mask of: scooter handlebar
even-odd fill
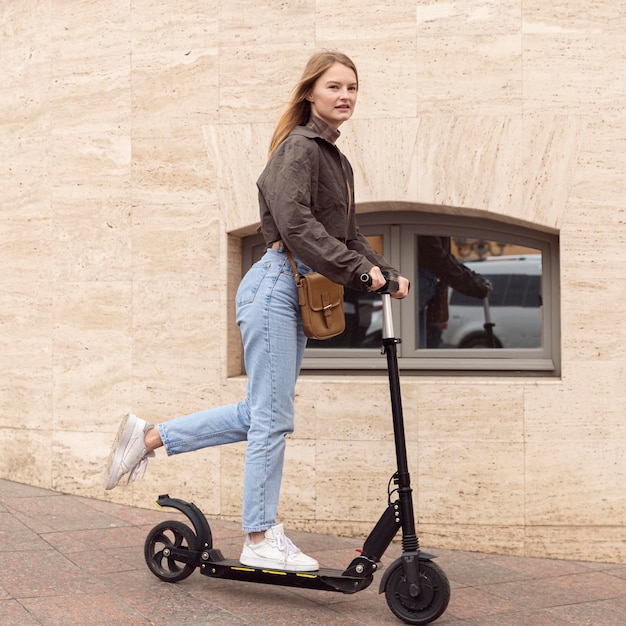
[[[384,294],[392,294],[396,292],[399,288],[399,283],[396,281],[389,278],[387,274],[384,272],[383,273],[386,282],[383,286],[375,291],[375,293]],[[361,282],[367,287],[371,286],[372,282],[371,276],[367,273],[363,273],[360,277]]]

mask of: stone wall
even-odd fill
[[[103,491],[103,467],[120,417],[130,410],[156,421],[241,398],[244,390],[238,338],[232,322],[234,286],[240,274],[237,234],[253,232],[258,217],[255,186],[273,126],[306,59],[317,48],[339,48],[356,60],[361,80],[359,103],[339,142],[355,168],[358,203],[401,202],[460,207],[558,232],[561,240],[561,316],[562,376],[556,379],[427,376],[402,380],[417,516],[422,545],[563,558],[625,561],[626,553],[625,304],[625,83],[626,15],[623,2],[592,0],[548,3],[537,0],[468,0],[464,2],[291,0],[262,6],[251,1],[25,0],[0,7],[1,129],[0,332],[0,477],[78,495],[146,506],[163,492],[194,501],[210,516],[239,519],[243,445],[168,458],[160,451],[141,484],[111,492]],[[289,527],[336,533],[364,534],[381,513],[393,462],[386,380],[375,376],[367,402],[355,391],[359,376],[304,376],[298,386],[296,431],[288,446],[280,519]]]

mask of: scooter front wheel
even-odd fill
[[[154,575],[166,582],[178,582],[190,576],[195,569],[195,565],[178,561],[171,553],[172,548],[194,551],[197,543],[195,533],[185,524],[178,521],[165,521],[154,527],[147,536],[144,546],[144,554],[147,565]]]
[[[450,587],[448,579],[442,569],[431,561],[419,561],[419,593],[415,596],[411,595],[410,585],[407,581],[402,561],[398,559],[391,567],[385,589],[385,595],[389,607],[396,617],[408,624],[419,625],[428,624],[435,620],[442,615],[447,607],[450,597]]]

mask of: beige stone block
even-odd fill
[[[359,79],[359,89],[357,102],[353,117],[354,120],[382,119],[391,117],[395,119],[414,118],[418,115],[418,105],[419,89],[417,85],[418,72],[415,61],[415,40],[413,36],[398,35],[380,40],[372,39],[370,36],[351,40],[347,43],[344,36],[340,36],[336,39],[318,40],[318,44],[325,48],[338,49],[347,53],[356,65]],[[349,122],[342,127],[341,132],[349,128]],[[338,143],[341,148],[342,139]],[[369,148],[375,153],[373,146]]]
[[[418,525],[418,533],[421,549],[427,552],[437,548],[475,552],[525,556],[525,528],[520,525],[499,525],[495,524],[479,525],[434,523],[420,523]]]
[[[214,166],[207,162],[201,128],[192,124],[161,128],[145,128],[134,129],[132,135],[133,160],[131,169],[133,181],[133,202],[144,204],[160,204],[197,203],[212,201],[216,183]]]
[[[56,428],[52,434],[52,461],[51,465],[52,489],[63,492],[88,497],[100,496],[104,491],[104,487],[106,476],[106,461],[107,457],[103,457],[103,452],[112,440],[112,436],[91,432],[79,432]],[[84,421],[91,426],[92,423],[88,415]]]
[[[626,523],[626,517],[624,485],[626,481],[626,457],[624,453],[624,438],[619,435],[610,441],[604,440],[594,440],[580,441],[568,436],[564,429],[559,439],[529,442],[526,447],[525,483],[526,487],[525,510],[526,524],[533,526],[601,526],[611,519],[611,524],[623,527]],[[587,418],[593,420],[599,413],[593,412]]]
[[[242,500],[243,480],[246,446],[245,442],[221,446],[221,462],[220,473],[217,478],[220,482],[221,486],[221,507],[222,515],[228,519],[232,519],[241,522],[242,516]]]
[[[221,217],[226,231],[230,232],[259,223],[258,191],[256,183],[266,164],[270,140],[275,126],[275,122],[269,124],[247,124],[209,125],[203,127],[204,143],[208,162],[216,166],[216,176],[219,183],[217,191]]]
[[[52,451],[51,442],[52,436],[50,430],[38,430],[21,428],[7,427],[0,429],[0,475],[3,479],[48,489],[52,488],[51,481],[51,463]]]
[[[219,12],[219,43],[222,48],[228,50],[227,55],[233,47],[253,46],[259,51],[279,44],[304,47],[316,39],[316,10],[319,3],[314,0],[298,0],[290,2],[269,2],[261,8],[253,2],[239,0],[235,2],[222,3]]]
[[[133,128],[160,130],[164,128],[184,126],[194,128],[217,121],[219,108],[218,95],[219,75],[217,49],[213,48],[162,50],[156,52],[133,55],[132,76],[132,118]]]
[[[600,211],[599,203],[619,209],[611,212],[613,216],[602,213],[594,222],[599,225],[610,224],[615,227],[613,236],[619,235],[623,208],[623,200],[626,195],[626,120],[623,114],[614,116],[588,119],[584,128],[575,169],[571,180],[570,195],[572,201],[579,202],[596,211]],[[586,215],[581,225],[589,226],[589,216]]]
[[[626,364],[613,361],[583,360],[568,365],[562,381],[541,381],[525,390],[525,437],[527,442],[537,445],[553,445],[560,448],[565,444],[615,441],[626,440],[626,425],[623,418],[626,401],[626,392],[623,385],[626,373]]]
[[[51,154],[49,137],[35,130],[26,132],[20,123],[19,128],[5,127],[5,136],[0,141],[0,147],[3,151],[3,162],[0,168],[0,182],[3,190],[2,207],[6,222],[3,226],[2,236],[22,220],[28,220],[27,227],[21,228],[21,237],[29,230],[40,226],[33,218],[51,218],[51,200],[52,192],[50,182]],[[3,100],[3,106],[10,108],[18,107]],[[13,262],[19,260],[19,255]]]
[[[88,202],[81,200],[59,200],[54,203],[55,217],[53,221],[53,244],[56,252],[53,264],[48,262],[55,280],[67,283],[82,281],[107,282],[127,281],[131,265],[131,209],[127,202],[96,200]]]
[[[415,409],[419,423],[419,440],[421,444],[428,442],[469,442],[482,444],[489,442],[522,442],[524,432],[525,388],[523,384],[512,385],[498,381],[494,382],[458,382],[444,385],[439,381],[432,384],[419,384],[414,394]]]
[[[624,50],[626,46],[626,36],[620,33],[596,35],[562,34],[527,34],[523,38],[524,90],[524,113],[550,113],[562,115],[590,115],[603,116],[621,113],[626,92],[626,83],[623,79],[624,54],[615,54],[616,50]]]
[[[362,380],[348,377],[332,383],[318,379],[312,380],[301,378],[298,387],[297,413],[300,417],[297,423],[303,427],[296,433],[299,438],[314,438],[321,442],[326,440],[355,442],[393,441],[391,409],[387,382],[371,379],[366,386]],[[413,429],[412,436],[417,432]]]
[[[477,208],[515,219],[522,201],[522,155],[519,149],[522,128],[520,117],[491,117],[426,117],[421,119],[416,146],[416,154],[414,170],[417,177],[418,201],[426,203]]]
[[[53,351],[52,366],[54,411],[53,426],[62,430],[92,430],[106,429],[112,420],[117,421],[121,415],[128,411],[131,400],[131,387],[129,378],[132,372],[131,301],[131,285],[127,282],[113,283],[98,282],[72,284],[64,283],[53,299]]]
[[[66,133],[60,132],[53,135],[51,143],[49,183],[51,187],[53,202],[60,201],[74,202],[80,200],[86,203],[95,201],[110,202],[129,202],[131,191],[131,170],[130,166],[131,140],[126,131],[115,128],[103,131],[93,130]]]
[[[130,130],[131,116],[129,105],[131,94],[131,69],[129,55],[125,50],[118,52],[113,51],[97,56],[81,56],[77,58],[54,58],[52,65],[49,99],[50,112],[49,116],[51,128],[55,134],[78,133],[100,134],[110,132],[114,129],[127,136]]]
[[[413,4],[397,0],[388,0],[384,3],[356,0],[347,0],[343,3],[339,4],[330,0],[318,0],[314,3],[316,7],[316,38],[324,49],[326,41],[344,42],[344,47],[340,49],[351,57],[353,48],[359,48],[359,42],[370,41],[379,44],[391,43],[400,39],[415,37],[416,28],[416,16]]]
[[[133,54],[157,51],[184,50],[184,51],[201,49],[216,46],[219,31],[220,5],[214,0],[179,0],[174,4],[155,3],[151,0],[132,0],[129,24],[132,34],[131,49]]]
[[[5,428],[36,429],[46,429],[53,409],[52,397],[53,381],[52,369],[53,349],[52,328],[53,322],[52,303],[53,291],[50,283],[24,282],[0,282],[0,381],[0,431]]]
[[[391,477],[396,470],[395,457],[395,450],[393,442],[367,441],[318,441],[316,449],[316,467],[317,519],[321,521],[336,520],[343,520],[372,522],[378,519],[387,505],[387,486]],[[409,467],[411,472],[415,473],[416,468],[412,458]]]
[[[220,222],[213,217],[216,211],[215,203],[194,203],[192,204],[160,205],[135,205],[132,211],[132,253],[133,274],[136,280],[148,280],[157,274],[161,280],[194,280],[213,290],[223,283],[223,278],[216,279],[215,275],[222,262],[220,258]]]
[[[419,472],[416,509],[421,524],[502,525],[521,526],[524,522],[524,445],[518,442],[477,441],[421,442],[418,449]]]
[[[368,119],[353,119],[342,128],[342,136],[337,145],[348,158],[353,168],[355,181],[355,196],[358,211],[365,210],[368,203],[399,201],[412,201],[416,200],[419,175],[416,160],[417,154],[415,149],[420,121],[414,117],[400,120]]]
[[[196,411],[215,405],[219,395],[220,381],[223,377],[225,364],[212,362],[210,356],[220,347],[225,324],[223,307],[212,299],[213,288],[196,281],[154,281],[134,282],[133,291],[133,403],[141,413],[151,415],[155,421]]]
[[[50,36],[50,30],[42,28],[42,24],[50,25],[51,7],[49,3],[36,3],[10,3],[3,6],[3,32],[2,61],[3,77],[7,85],[13,86],[25,76],[35,66],[45,69],[49,75],[51,55]]]
[[[129,4],[123,0],[112,0],[106,4],[92,3],[87,0],[79,0],[69,3],[58,3],[51,7],[45,21],[40,22],[35,40],[45,39],[49,41],[52,57],[58,59],[79,59],[89,56],[113,54],[128,50],[131,40],[131,31],[129,19]],[[46,32],[46,37],[41,36]],[[45,29],[41,28],[44,23]]]
[[[561,333],[564,362],[567,367],[573,365],[571,358],[589,360],[623,360],[623,343],[626,338],[622,312],[626,298],[620,278],[626,271],[626,266],[621,255],[624,243],[624,235],[619,223],[622,218],[622,208],[592,206],[581,204],[576,207],[572,205],[568,210],[569,217],[575,212],[581,216],[577,225],[569,221],[562,235],[563,256],[561,265],[562,317]]]
[[[269,123],[276,124],[280,115],[287,104],[292,90],[301,75],[306,62],[314,50],[311,45],[293,44],[274,44],[265,46],[261,55],[257,46],[245,46],[229,48],[228,53],[220,56],[220,78],[219,93],[220,109],[219,124]]]
[[[522,73],[521,38],[518,34],[502,35],[465,35],[417,38],[418,79],[418,115],[475,116],[495,116],[518,115],[522,113]]]
[[[566,204],[568,200],[572,180],[585,129],[586,121],[579,116],[567,115],[550,116],[542,115],[525,115],[523,119],[523,156],[524,190],[522,208],[517,210],[519,216],[531,223],[541,223],[555,228],[561,225]]]
[[[489,34],[518,32],[520,25],[520,0],[482,0],[446,1],[418,0],[416,3],[418,35],[455,35],[460,32],[468,34]]]
[[[523,33],[553,33],[557,34],[568,33],[623,33],[626,26],[626,14],[622,3],[611,0],[591,0],[584,5],[585,10],[581,10],[580,4],[566,0],[557,0],[549,4],[538,0],[525,0],[522,4]]]
[[[280,521],[284,519],[290,523],[294,520],[311,521],[316,518],[316,473],[317,469],[316,454],[316,445],[314,441],[291,440],[287,442],[278,516]]]
[[[163,449],[157,450],[155,458],[151,458],[144,478],[131,484],[127,489],[130,493],[132,505],[147,508],[153,508],[159,495],[168,494],[173,498],[180,498],[188,502],[193,502],[208,518],[220,516],[221,512],[221,487],[219,479],[221,448],[211,447],[187,453],[168,456]]]
[[[626,532],[623,526],[604,525],[540,526],[533,525],[526,528],[525,535],[525,556],[539,558],[563,559],[609,563],[624,563],[626,559]]]

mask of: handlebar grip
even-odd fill
[[[375,290],[375,293],[383,294],[387,293],[388,294],[394,293],[398,290],[399,286],[397,282],[389,279],[387,275],[383,273],[385,280],[385,284],[379,289]],[[372,279],[370,275],[366,273],[362,273],[360,277],[361,282],[367,287],[371,286],[372,282]]]

